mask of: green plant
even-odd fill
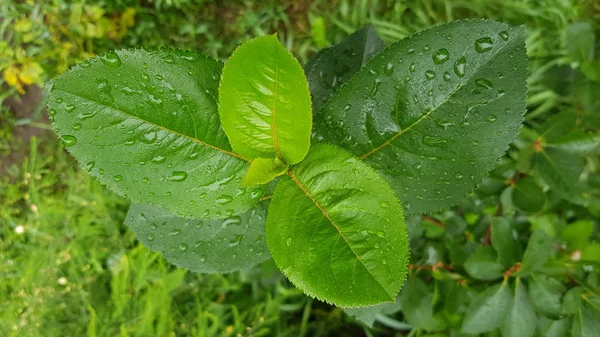
[[[340,146],[313,145],[309,151],[312,121],[310,93],[301,67],[273,36],[257,38],[239,47],[225,65],[192,52],[169,50],[116,50],[81,64],[49,85],[49,113],[66,147],[90,173],[114,190],[140,204],[156,206],[181,216],[207,220],[173,220],[160,213],[148,219],[147,206],[133,205],[127,222],[153,247],[165,252],[176,264],[201,272],[222,272],[263,261],[267,256],[260,222],[266,218],[261,208],[252,210],[264,192],[264,186],[279,175],[266,219],[266,240],[276,264],[296,286],[312,296],[342,306],[364,306],[394,300],[407,274],[408,243],[402,208],[395,194],[401,196],[407,213],[421,213],[453,205],[465,196],[492,166],[518,132],[524,109],[526,64],[522,29],[487,21],[466,21],[443,25],[398,42],[382,51],[364,66],[365,49],[382,46],[369,28],[358,34],[362,44],[343,44],[323,51],[308,67],[308,79],[319,78],[312,88],[314,97],[331,97],[321,108],[315,99],[313,143],[331,142]],[[352,60],[335,64],[339,53]],[[336,91],[343,78],[355,75]],[[157,231],[159,226],[168,228],[169,233]],[[388,180],[389,186],[369,164]]]

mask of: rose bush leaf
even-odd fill
[[[400,202],[384,180],[371,168],[348,152],[334,146],[322,144],[312,147],[306,159],[291,169],[288,174],[280,178],[274,192],[268,215],[266,228],[268,245],[276,264],[294,285],[309,295],[341,307],[364,306],[393,301],[406,277],[408,256],[408,236]]]
[[[97,178],[112,190],[138,203],[156,205],[180,215],[208,218],[218,218],[248,210],[255,205],[262,192],[260,188],[245,188],[241,186],[242,178],[249,166],[249,160],[232,152],[226,136],[220,126],[216,99],[221,66],[219,62],[193,52],[170,50],[147,51],[142,49],[114,51],[82,63],[54,80],[48,90],[48,110],[57,132],[65,145],[86,171]]]
[[[519,132],[525,110],[527,67],[523,27],[514,28],[502,23],[484,20],[457,21],[426,30],[392,44],[376,56],[342,87],[315,116],[314,139],[320,139],[348,149],[374,167],[395,188],[408,213],[425,213],[453,205],[465,197],[493,166]]]

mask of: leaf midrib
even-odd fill
[[[344,239],[347,245],[360,263],[364,267],[367,272],[373,279],[390,298],[394,301],[394,295],[390,295],[383,285],[374,277],[359,256],[354,250],[345,236],[339,227],[331,218],[329,214],[319,203],[306,186],[301,183],[294,173],[292,169],[288,170],[288,174],[294,182],[301,190],[315,205],[320,211],[328,220],[336,230],[340,236]]]
[[[478,68],[473,72],[458,86],[441,102],[431,110],[424,114],[418,119],[406,128],[399,131],[388,140],[383,143],[360,157],[360,159],[364,159],[390,144],[393,141],[411,129],[418,124],[423,120],[427,118],[435,112],[443,105],[449,101],[454,95],[471,81],[475,75],[476,75],[488,64],[503,50],[514,42],[516,38],[511,37],[502,47],[493,52],[492,56],[488,60],[485,64],[480,64]]]
[[[242,156],[238,154],[218,147],[208,143],[202,141],[197,138],[189,136],[174,130],[170,129],[158,124],[148,121],[137,116],[133,115],[109,105],[103,103],[80,94],[72,92],[63,88],[56,88],[53,90],[61,91],[83,99],[96,104],[107,108],[111,110],[139,121],[160,129],[174,134],[183,138],[189,139],[194,142],[213,149],[236,158],[249,162],[251,162],[251,160]]]

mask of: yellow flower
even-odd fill
[[[27,60],[19,66],[19,65],[14,64],[7,68],[3,72],[3,76],[8,84],[16,88],[20,94],[25,94],[24,85],[29,85],[35,83],[41,83],[42,81],[41,74],[42,76],[43,71],[42,67],[38,63],[31,61]]]

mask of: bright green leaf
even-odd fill
[[[545,204],[546,198],[543,191],[532,178],[526,177],[518,180],[516,184],[514,185],[512,193],[512,200],[514,205],[525,212],[536,212],[541,210]]]
[[[277,157],[272,159],[270,158],[257,158],[253,160],[244,178],[243,186],[251,186],[260,184],[264,184],[268,183],[277,177],[285,173],[288,169],[286,165]]]
[[[374,56],[384,48],[384,43],[379,37],[373,26],[369,25],[349,36],[336,45],[321,50],[313,55],[308,61],[305,66],[305,71],[309,84],[313,105],[313,112],[317,113],[328,100],[332,97],[336,90],[347,81],[369,61]]]
[[[219,110],[223,128],[236,152],[250,159],[278,157],[289,165],[300,162],[306,155],[309,148],[312,124],[311,101],[307,82],[302,68],[295,58],[279,42],[275,34],[256,38],[247,42],[236,49],[224,67],[219,90],[220,105]]]
[[[498,256],[495,250],[490,246],[482,246],[472,254],[464,263],[464,267],[468,274],[472,277],[479,280],[493,280],[502,277],[505,268],[498,260]]]
[[[423,31],[391,45],[375,57],[341,88],[315,116],[315,140],[322,139],[348,149],[374,167],[394,188],[410,213],[425,213],[455,204],[466,196],[492,167],[518,133],[525,108],[527,66],[523,27],[513,28],[501,23],[483,20],[453,22]]]
[[[506,268],[510,267],[520,260],[522,253],[521,245],[514,237],[510,222],[504,218],[495,217],[491,221],[491,240],[493,248],[496,250],[498,258],[498,262]]]
[[[476,334],[494,330],[499,328],[505,318],[509,313],[512,303],[511,292],[506,281],[488,288],[474,298],[471,302],[465,316],[462,327],[462,332]]]
[[[519,278],[517,278],[513,296],[512,305],[508,311],[506,316],[501,325],[500,329],[503,337],[531,337],[534,335],[536,327],[536,314],[530,301],[528,296],[526,287]]]
[[[562,238],[566,243],[569,250],[581,249],[589,243],[589,239],[594,231],[594,221],[590,220],[579,220],[570,224],[563,229],[562,234]]]
[[[557,280],[541,274],[532,274],[529,278],[529,292],[531,300],[537,312],[551,318],[558,318],[561,316],[562,308],[562,297],[566,290],[564,286]]]
[[[265,237],[266,204],[262,202],[254,209],[242,214],[231,216],[223,220],[202,220],[177,217],[157,207],[136,204],[132,204],[125,220],[125,224],[129,226],[143,244],[153,251],[161,251],[168,261],[180,267],[202,273],[224,273],[250,267],[268,259],[269,255]]]
[[[530,238],[525,252],[520,270],[513,275],[522,277],[527,275],[532,272],[536,271],[548,261],[552,255],[552,238],[546,234],[543,230],[535,230]]]
[[[370,167],[346,151],[330,145],[318,145],[312,147],[306,159],[296,166],[280,179],[274,192],[267,220],[267,239],[271,253],[277,265],[294,285],[309,295],[341,307],[365,306],[394,300],[406,277],[408,256],[408,238],[401,205],[393,191]]]
[[[214,218],[224,217],[229,213],[240,213],[255,205],[263,190],[242,188],[241,180],[249,165],[248,160],[232,152],[227,139],[220,127],[216,100],[221,64],[214,60],[191,52],[168,50],[151,51],[139,50],[118,50],[85,62],[56,78],[50,86],[48,100],[49,112],[57,132],[66,146],[85,170],[120,195],[125,195],[136,203],[158,205],[177,214],[195,217]]]
[[[418,276],[412,275],[408,279],[402,290],[401,299],[402,312],[406,321],[415,328],[419,329],[434,330],[444,329],[446,324],[438,317],[434,313],[433,293],[423,281]]]

